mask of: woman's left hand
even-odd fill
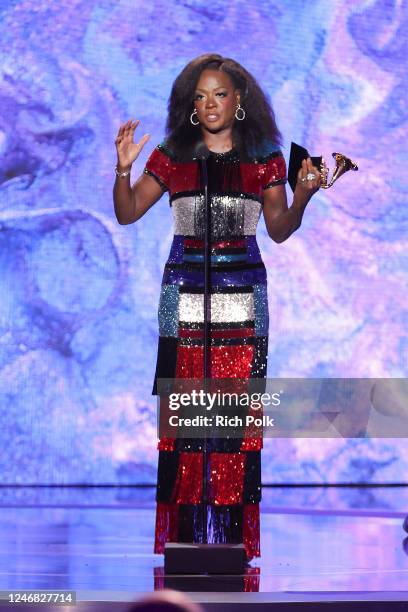
[[[310,157],[306,158],[308,159],[302,161],[302,165],[298,173],[296,186],[294,194],[294,200],[300,205],[306,205],[313,195],[315,193],[319,190],[321,183],[321,175],[319,169],[314,166]],[[312,180],[306,178],[308,174],[312,174],[316,177]]]

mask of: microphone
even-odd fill
[[[194,157],[198,158],[200,160],[207,160],[210,154],[210,152],[208,148],[204,142],[200,141],[195,145],[194,150]]]
[[[208,206],[208,181],[207,160],[211,152],[203,141],[199,141],[194,147],[194,158],[199,162],[201,179],[201,187],[203,191],[204,195],[204,208],[206,209]]]

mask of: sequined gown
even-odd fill
[[[268,337],[267,275],[256,240],[256,228],[262,210],[263,190],[286,181],[286,165],[280,150],[272,145],[262,155],[243,162],[235,148],[224,154],[211,153],[208,162],[209,191],[211,204],[211,378],[262,378],[266,376]],[[219,440],[208,449],[208,472],[207,504],[202,503],[203,452],[200,440],[159,440],[159,451],[155,540],[155,553],[162,553],[166,542],[202,542],[203,512],[206,516],[209,542],[222,543],[244,543],[248,560],[260,555],[259,506],[261,496],[261,469],[260,454],[262,439]],[[177,161],[164,142],[154,149],[143,171],[155,178],[164,190],[168,191],[174,219],[174,237],[164,271],[159,306],[159,340],[153,394],[157,394],[157,380],[161,378],[195,378],[203,376],[203,263],[204,211],[198,162],[193,159],[187,162]]]

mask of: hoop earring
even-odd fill
[[[197,115],[197,111],[196,108],[190,116],[190,120],[191,124],[195,126],[199,125],[200,121],[194,122],[193,119],[194,115]]]
[[[240,103],[239,102],[235,112],[235,118],[240,121],[244,120],[246,115],[245,111],[240,105]],[[238,116],[239,111],[241,111],[242,115],[240,116]]]

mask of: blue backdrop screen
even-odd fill
[[[270,344],[268,372],[270,377],[400,377],[406,375],[408,318],[406,309],[407,235],[407,1],[293,2],[222,0],[153,1],[107,0],[2,0],[0,28],[0,291],[0,387],[1,443],[0,466],[3,483],[126,483],[155,482],[156,459],[156,405],[151,393],[157,345],[157,308],[162,271],[172,239],[171,212],[166,195],[135,225],[118,226],[113,213],[112,192],[116,155],[113,143],[120,123],[130,118],[140,119],[139,137],[147,131],[152,136],[132,170],[135,181],[153,147],[163,139],[167,102],[173,80],[190,59],[207,51],[234,57],[255,75],[271,99],[283,134],[286,161],[292,139],[331,160],[331,151],[340,150],[359,162],[360,172],[346,175],[332,190],[319,192],[308,205],[301,229],[282,245],[271,242],[261,221],[257,236],[269,274]],[[385,482],[402,481],[407,467],[403,451],[405,440],[326,440],[316,443],[300,439],[266,441],[263,457],[264,482],[366,481]]]

